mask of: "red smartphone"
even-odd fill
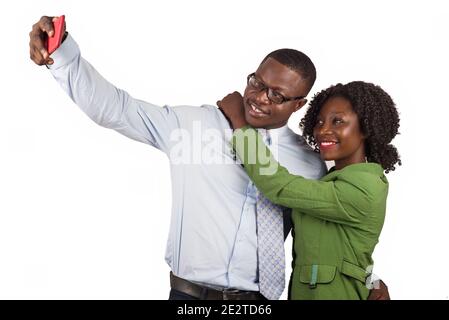
[[[60,46],[63,34],[63,32],[65,17],[66,16],[62,15],[60,17],[56,19],[53,23],[54,28],[54,32],[53,37],[49,37],[47,43],[47,50],[49,54],[51,54]]]

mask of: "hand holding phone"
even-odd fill
[[[60,46],[63,35],[65,17],[66,16],[62,15],[54,21],[53,22],[54,32],[52,37],[48,37],[47,46],[47,50],[49,54],[51,54]]]

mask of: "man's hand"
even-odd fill
[[[388,288],[382,280],[378,280],[379,282],[379,287],[378,289],[374,288],[370,290],[370,293],[368,297],[368,300],[390,300],[390,296],[388,290]]]
[[[38,22],[34,24],[30,33],[29,32],[30,40],[30,59],[38,65],[53,64],[53,61],[50,57],[47,50],[46,42],[49,36],[53,36],[54,33],[53,22],[58,17],[53,17],[43,16]],[[63,34],[66,28],[64,23]]]
[[[245,117],[245,113],[243,101],[243,98],[239,92],[236,91],[230,94],[229,94],[221,100],[217,101],[217,105],[222,111],[231,123],[232,129],[237,129],[247,125]]]

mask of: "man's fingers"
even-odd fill
[[[39,26],[42,31],[46,32],[48,36],[52,37],[54,33],[53,22],[55,18],[56,17],[52,17],[44,16],[40,19],[39,24]]]
[[[35,62],[36,64],[41,65],[50,64],[50,65],[54,63],[53,59],[52,59],[47,55],[46,59],[37,48],[33,48],[35,49],[30,49],[30,56],[31,60]]]
[[[37,48],[32,48],[34,49],[30,50],[31,60],[33,60],[36,64],[41,65],[45,64],[45,60],[42,54]]]
[[[48,32],[53,33],[53,25],[50,17],[43,16],[33,27],[29,35],[30,37],[30,52],[31,56],[33,56],[32,60],[41,65],[42,63],[41,59],[48,60],[49,56],[46,46],[46,42],[48,37]]]
[[[47,59],[49,55],[48,54],[46,47],[46,40],[42,35],[41,33],[36,32],[32,32],[30,35],[30,48],[32,48],[35,50],[37,50],[44,59]]]
[[[33,43],[32,37],[30,32],[30,59],[37,64],[40,65],[43,59],[43,57],[41,53],[36,47]]]
[[[34,43],[44,59],[48,61],[49,55],[46,46],[46,40],[54,35],[53,21],[54,17],[43,16],[40,20],[38,24],[40,30],[38,30],[37,35],[38,36],[40,40],[38,41],[36,37],[35,39],[35,43]],[[47,36],[44,36],[46,32]]]
[[[35,49],[39,52],[40,56],[42,56],[43,59],[48,59],[49,55],[45,44],[45,41],[38,41],[34,43],[34,45]]]
[[[53,64],[53,59],[51,59],[47,50],[47,41],[48,37],[52,37],[54,34],[53,20],[54,21],[56,17],[43,16],[38,22],[34,24],[30,33],[29,32],[30,41],[29,45],[30,49],[30,59],[34,62],[39,65],[49,64]]]

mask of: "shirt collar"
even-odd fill
[[[269,129],[259,128],[257,130],[261,135],[265,137],[267,136],[275,139],[279,137],[288,135],[290,131],[290,128],[288,127],[288,123],[283,126],[278,128],[273,129]]]
[[[290,130],[287,123],[283,126],[278,128],[272,129],[270,129],[266,130],[270,136],[283,136],[288,135],[288,134]]]

